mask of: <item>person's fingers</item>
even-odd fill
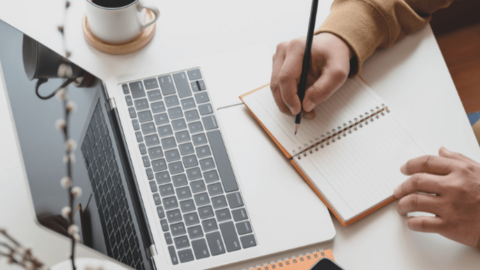
[[[441,199],[437,196],[419,193],[413,193],[415,194],[410,194],[400,199],[397,206],[397,210],[399,214],[404,215],[411,212],[418,212],[416,211],[432,213],[438,215],[439,215],[442,208],[440,207],[441,203]]]
[[[287,107],[282,98],[279,81],[279,74],[284,62],[286,54],[286,43],[281,43],[277,46],[277,50],[273,57],[273,65],[270,86],[274,99],[280,111],[286,114],[292,114],[291,110]]]
[[[401,172],[406,175],[412,175],[418,173],[427,173],[441,175],[446,175],[453,171],[458,161],[443,157],[431,156],[422,156],[409,160],[406,164],[401,167]]]
[[[430,233],[439,233],[443,231],[444,227],[444,221],[439,217],[431,217],[421,216],[419,217],[411,217],[407,218],[407,224],[410,229],[414,231]]]
[[[478,163],[471,159],[459,153],[448,151],[445,147],[441,147],[439,150],[439,155],[442,157],[453,159],[460,161],[462,161],[472,165],[477,165]]]
[[[288,46],[288,51],[281,69],[279,73],[279,79],[280,89],[282,96],[284,102],[291,110],[294,115],[298,114],[301,109],[301,104],[297,92],[298,85],[300,78],[302,70],[302,66],[303,58],[305,47],[305,39],[295,39],[290,42]]]
[[[442,194],[443,190],[441,184],[440,185],[441,176],[434,175],[430,174],[418,173],[410,177],[405,181],[394,189],[394,196],[397,198],[401,198],[409,194],[416,192],[420,192],[438,194]]]

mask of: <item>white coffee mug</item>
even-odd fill
[[[160,15],[159,9],[154,6],[144,2],[144,0],[135,0],[131,3],[123,7],[109,8],[97,5],[93,2],[96,0],[86,0],[86,13],[88,25],[92,33],[98,38],[108,43],[119,44],[127,42],[137,37],[144,30],[157,21]],[[145,23],[145,9],[148,9],[153,12],[156,17]]]

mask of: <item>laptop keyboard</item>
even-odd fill
[[[142,161],[152,194],[152,199],[156,205],[159,220],[173,265],[215,256],[256,246],[256,242],[243,200],[234,174],[207,90],[199,68],[186,71],[164,75],[122,85],[123,92],[138,146],[138,150],[142,156]]]
[[[139,251],[140,247],[126,198],[123,185],[119,174],[119,170],[112,147],[112,143],[108,134],[108,130],[98,101],[90,122],[83,142],[81,148],[85,161],[97,205],[109,256],[135,269],[145,269]]]

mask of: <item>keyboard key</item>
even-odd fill
[[[180,208],[184,214],[185,213],[186,213],[194,211],[196,208],[194,203],[193,200],[190,199],[190,200],[181,201],[180,204]]]
[[[165,208],[165,210],[168,210],[179,207],[178,206],[178,203],[176,197],[168,197],[163,199],[163,204]]]
[[[156,131],[155,124],[153,122],[149,122],[149,123],[142,124],[141,126],[143,134],[146,135],[153,133],[157,132]]]
[[[152,134],[154,135],[145,136],[145,142],[147,147],[156,146],[160,144],[160,142],[157,134]]]
[[[197,181],[191,182],[190,185],[193,193],[195,193],[202,192],[206,190],[204,181],[203,180],[199,180]]]
[[[236,226],[237,230],[239,235],[243,235],[249,233],[253,232],[252,231],[250,224],[248,221],[244,221],[246,222],[237,223]]]
[[[177,119],[183,117],[183,113],[181,108],[180,107],[176,107],[174,108],[168,109],[168,114],[171,120],[172,119]]]
[[[162,231],[166,232],[167,230],[168,232],[169,228],[168,223],[166,219],[163,219],[159,222],[161,223]]]
[[[148,99],[139,99],[134,101],[135,107],[137,111],[141,111],[149,108],[149,104],[147,100]]]
[[[135,119],[133,121],[132,119],[132,124],[135,131],[136,131],[140,130],[140,126],[138,121],[139,120]]]
[[[158,193],[154,193],[153,196],[154,201],[157,206],[161,204],[161,200],[159,195]]]
[[[242,209],[237,209],[232,211],[233,218],[236,222],[248,219],[248,217],[246,212],[244,208],[240,208]]]
[[[181,162],[173,162],[168,164],[169,170],[171,174],[177,174],[183,172],[184,172],[184,170],[183,166]]]
[[[158,191],[157,187],[157,183],[156,185],[155,181],[149,181],[149,184],[152,192],[156,192]]]
[[[181,263],[184,263],[195,260],[191,249],[187,249],[185,250],[179,251],[178,254],[179,258]]]
[[[192,195],[189,187],[187,186],[188,187],[184,187],[176,189],[176,193],[179,200],[182,200],[187,199],[192,197]]]
[[[182,216],[179,210],[177,209],[169,211],[166,214],[167,218],[169,223],[177,222],[182,220]]]
[[[207,104],[199,105],[198,109],[201,115],[206,115],[211,114],[213,113],[213,109],[210,103]]]
[[[198,212],[200,216],[201,219],[204,219],[209,218],[214,216],[214,213],[212,208],[209,204],[208,206],[206,206],[198,208]]]
[[[151,104],[152,112],[155,114],[159,113],[167,111],[166,110],[165,106],[163,102],[164,101],[158,101],[160,102],[153,103]]]
[[[127,96],[125,97],[126,101],[128,107],[133,106],[133,98],[132,100],[131,96]]]
[[[172,185],[171,184],[167,184],[165,185],[159,186],[160,195],[163,197],[167,196],[174,195],[174,190]]]
[[[197,147],[196,150],[197,155],[199,158],[203,158],[206,157],[211,156],[211,152],[209,146],[204,146],[200,147]]]
[[[180,174],[178,175],[172,176],[173,183],[175,187],[179,187],[184,186],[188,184],[186,175],[184,174]],[[178,195],[178,190],[177,193]]]
[[[142,160],[144,165],[144,167],[150,167],[151,163],[150,165],[150,161],[148,157],[149,156],[142,156]]]
[[[185,117],[188,123],[189,122],[195,121],[200,119],[198,112],[195,108],[194,110],[186,111],[185,113]]]
[[[205,134],[203,133],[195,135],[192,136],[192,140],[195,146],[199,146],[205,144],[207,144],[207,140]]]
[[[214,115],[210,115],[202,118],[202,121],[206,130],[210,130],[218,128],[218,125],[216,119]]]
[[[202,76],[200,70],[201,69],[192,69],[194,70],[189,70],[187,71],[189,79],[192,80],[197,80],[202,78]]]
[[[129,90],[127,85],[125,84],[123,84],[122,87],[123,91],[125,95],[128,94],[129,94]]]
[[[188,240],[187,236],[182,236],[174,239],[175,247],[178,249],[182,249],[190,246],[189,240]],[[182,258],[180,255],[180,260],[182,260]]]
[[[207,194],[208,193],[202,193],[194,195],[195,202],[197,206],[202,206],[210,203],[210,200]]]
[[[194,239],[199,238],[204,236],[203,231],[201,227],[202,226],[195,226],[187,229],[189,237],[192,239]],[[193,245],[193,242],[192,243]]]
[[[133,107],[129,107],[131,108],[128,108],[129,114],[131,118],[136,118],[137,116],[135,109]]]
[[[158,127],[158,132],[161,138],[168,137],[166,136],[171,136],[173,135],[173,131],[171,126],[169,125],[166,125]]]
[[[193,92],[196,93],[194,92],[198,92],[200,91],[199,86],[196,81],[192,82],[191,83],[191,87]]]
[[[143,142],[143,136],[141,132],[139,131],[137,132],[135,132],[135,134],[137,142]]]
[[[185,121],[186,120],[180,119],[172,121],[172,125],[175,132],[176,131],[182,130],[187,128]]]
[[[175,107],[173,106],[178,106],[180,104],[177,96],[175,94],[174,96],[170,96],[165,98],[165,103],[167,107],[168,108]]]
[[[200,90],[206,90],[206,88],[205,84],[203,80],[199,80],[198,82],[197,80],[198,87],[199,85]]]
[[[183,163],[185,167],[186,168],[190,168],[198,165],[198,163],[197,159],[195,155],[191,155],[189,156],[183,157]]]
[[[156,78],[154,78],[150,79],[144,80],[145,88],[148,90],[155,89],[159,88],[158,83]]]
[[[224,239],[227,251],[229,252],[241,249],[240,242],[237,235],[233,222],[228,222],[220,224],[220,230]]]
[[[225,196],[221,195],[223,196],[213,197],[212,200],[212,205],[215,209],[224,208],[222,207],[227,207],[227,202]]]
[[[156,177],[157,184],[161,185],[162,184],[169,183],[171,179],[169,173],[166,171],[162,172],[160,172],[155,174],[155,179]]]
[[[188,169],[187,172],[187,176],[190,181],[198,179],[200,179],[202,176],[200,169],[197,166],[196,168]]]
[[[190,132],[190,133],[195,134],[203,131],[203,127],[201,123],[202,122],[196,121],[198,122],[189,123],[188,125]]]
[[[183,110],[188,110],[196,107],[196,106],[195,102],[193,98],[186,98],[188,99],[183,99],[181,102],[181,103]]]
[[[225,253],[225,250],[224,245],[219,232],[218,231],[206,235],[206,240],[207,238],[208,245],[212,254],[212,256],[214,256]]]
[[[194,212],[194,213],[185,214],[184,217],[185,223],[187,226],[196,225],[194,224],[199,224],[199,219],[197,213]]]
[[[188,131],[183,131],[175,133],[175,136],[178,142],[178,143],[182,143],[185,142],[190,141],[190,137]]]
[[[186,233],[185,226],[183,222],[179,223],[170,225],[170,228],[173,236],[176,236],[181,235]]]
[[[150,180],[154,179],[154,175],[152,170],[151,168],[147,168],[146,170],[147,178]]]
[[[171,236],[170,233],[165,233],[164,235],[167,245],[173,244],[173,241]]]
[[[190,87],[189,82],[184,71],[179,73],[173,74],[173,77],[175,81],[175,83],[177,87],[179,97],[182,98],[192,96],[192,93]]]
[[[139,122],[142,123],[148,122],[153,120],[153,118],[151,113],[148,109],[148,111],[139,112],[138,115]]]
[[[143,155],[147,154],[147,149],[145,145],[146,144],[140,143],[139,146],[140,153]]]
[[[154,172],[158,172],[167,169],[166,163],[165,159],[157,159],[159,160],[154,160],[152,161],[153,169]]]
[[[244,236],[240,238],[242,245],[242,246],[245,250],[247,248],[256,246],[256,242],[253,234],[251,235]]]
[[[180,160],[180,155],[177,149],[172,149],[174,150],[166,151],[165,154],[166,158],[168,162],[170,162]]]
[[[200,164],[203,172],[204,171],[210,170],[215,168],[215,165],[212,158],[205,158],[207,159],[200,160]]]
[[[169,121],[168,117],[166,113],[160,113],[162,114],[158,114],[154,115],[154,118],[156,125],[161,125],[168,124],[169,122]]]
[[[207,183],[211,183],[219,180],[219,178],[218,174],[216,170],[211,170],[213,171],[204,172],[203,177],[204,175],[204,178]]]
[[[149,148],[148,151],[149,156],[152,160],[163,157],[163,155],[164,155],[161,147],[159,146],[151,148]]]
[[[208,186],[208,195],[209,193],[211,197],[219,195],[223,193],[222,185],[220,183],[216,183]]]
[[[236,192],[237,193],[232,193],[227,195],[228,205],[229,203],[230,208],[232,208],[232,209],[240,207],[244,205],[240,193]]]
[[[163,95],[168,95],[176,93],[175,87],[173,83],[173,81],[170,75],[168,75],[159,77],[158,78]]]
[[[219,130],[215,130],[207,133],[208,140],[210,144],[220,176],[225,192],[229,192],[238,190],[238,185],[234,174],[231,165],[228,155],[227,156],[225,145]]]
[[[196,93],[195,95],[195,99],[198,104],[200,104],[205,103],[210,101],[208,94],[205,92],[199,92],[201,93]]]
[[[166,150],[173,148],[175,148],[177,145],[174,138],[172,137],[168,137],[170,138],[165,138],[161,140],[163,148]]]
[[[169,246],[168,248],[170,257],[173,265],[177,265],[179,263],[176,252],[175,253],[175,248],[173,246]]]
[[[215,213],[215,214],[217,218],[218,222],[222,222],[226,220],[230,220],[231,219],[231,215],[229,209],[226,208],[226,209],[217,210]]]
[[[151,91],[148,91],[147,94],[148,100],[151,102],[157,101],[162,99],[162,94],[161,96],[160,90],[155,90]]]
[[[160,219],[163,219],[165,216],[165,214],[164,210],[162,206],[158,206],[157,209],[157,213]]]
[[[141,82],[131,82],[133,83],[129,83],[130,88],[132,95],[133,98],[135,99],[143,97],[145,97],[145,91]]]
[[[202,225],[205,232],[208,232],[213,231],[218,229],[217,222],[216,223],[215,219],[210,219],[202,221]]]
[[[182,155],[186,155],[194,153],[194,149],[192,144],[190,143],[184,143],[186,144],[179,145],[179,148]]]

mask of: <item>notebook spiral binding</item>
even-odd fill
[[[307,252],[304,254],[300,254],[297,256],[293,256],[290,258],[286,257],[282,260],[280,259],[276,261],[278,262],[272,261],[269,263],[265,263],[262,265],[257,265],[254,267],[244,268],[241,270],[273,270],[281,268],[281,267],[290,265],[290,259],[292,260],[292,264],[296,264],[299,260],[300,261],[315,259],[319,259],[318,252],[323,257],[325,257],[325,254],[322,248],[319,250],[314,250],[310,253],[311,252]],[[270,265],[270,268],[267,266]]]
[[[390,109],[384,103],[379,106],[375,107],[375,109],[371,109],[370,112],[365,112],[365,114],[359,115],[359,118],[355,118],[347,123],[344,123],[343,126],[339,126],[331,131],[325,134],[321,135],[321,138],[316,137],[315,141],[310,141],[310,144],[305,144],[305,148],[299,147],[298,152],[295,156],[300,160],[302,156],[305,157],[309,154],[313,154],[313,151],[318,151],[320,147],[321,149],[335,142],[357,130],[370,122],[374,122],[374,119],[378,119],[386,113],[390,113]],[[296,149],[292,152],[297,153]]]

